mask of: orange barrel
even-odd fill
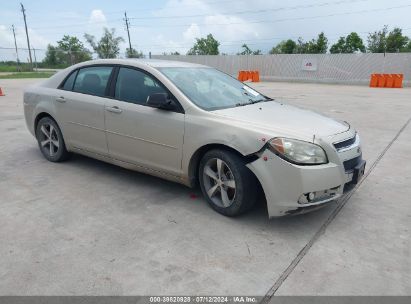
[[[394,77],[394,88],[402,88],[403,86],[403,74],[395,74]]]
[[[252,82],[258,82],[257,79],[257,73],[259,72],[255,71],[250,72],[252,73]]]
[[[243,81],[247,80],[247,72],[243,70],[242,73],[241,81]]]
[[[378,75],[376,74],[371,74],[370,81],[370,87],[377,87],[378,85]]]
[[[244,71],[240,70],[238,74],[238,79],[239,81],[243,81],[244,77]]]
[[[377,78],[378,78],[377,87],[380,87],[381,88],[385,86],[385,82],[386,80],[384,74],[376,74],[378,75]]]
[[[249,73],[246,69],[244,72],[243,79],[243,81],[247,81],[249,78]]]
[[[385,83],[385,87],[388,88],[393,88],[394,86],[394,79],[393,74],[384,74],[385,80],[386,80]]]

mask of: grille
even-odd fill
[[[337,143],[332,144],[334,145],[334,146],[337,150],[341,150],[342,149],[350,146],[354,144],[356,140],[356,136],[355,136],[351,138]]]
[[[362,154],[357,157],[343,162],[344,168],[346,172],[354,170],[354,169],[362,160]]]

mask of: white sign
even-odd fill
[[[313,58],[311,59],[303,59],[302,64],[302,70],[307,71],[316,71],[317,69],[317,60]]]

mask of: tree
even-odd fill
[[[308,43],[304,41],[301,37],[299,37],[296,44],[295,52],[298,53],[303,54],[308,53]]]
[[[249,48],[247,44],[243,44],[242,46],[243,50],[242,52],[238,53],[238,55],[250,55],[252,54],[252,50]]]
[[[188,51],[187,55],[217,55],[219,54],[219,50],[218,48],[220,44],[213,36],[212,34],[208,34],[206,38],[196,38],[196,42],[192,48]]]
[[[369,33],[368,38],[368,43],[367,48],[369,52],[374,53],[385,53],[386,51],[386,38],[388,30],[386,25],[385,25],[382,30],[373,32],[374,33]]]
[[[340,37],[337,43],[333,44],[330,49],[330,53],[334,54],[337,53],[346,53],[346,41],[345,37]]]
[[[388,27],[385,25],[382,30],[373,32],[374,33],[369,33],[368,38],[368,43],[367,50],[373,53],[398,52],[407,52],[411,51],[411,46],[409,37],[402,34],[402,29],[398,28],[394,28],[392,31],[388,32]]]
[[[57,41],[57,47],[50,44],[47,47],[46,55],[43,61],[46,64],[50,66],[67,66],[92,59],[90,51],[84,47],[83,43],[75,36],[64,35],[60,41]]]
[[[86,40],[97,54],[99,58],[115,58],[119,55],[120,49],[119,44],[125,40],[121,37],[115,37],[115,29],[113,28],[110,30],[104,27],[104,33],[100,40],[97,43],[94,36],[86,33],[84,36]]]
[[[307,53],[313,54],[326,53],[328,48],[328,40],[323,32],[321,32],[318,36],[318,38],[316,39],[312,39],[311,42],[310,40],[306,46],[307,49],[306,52]]]
[[[57,48],[54,46],[48,43],[45,57],[42,62],[51,67],[53,67],[61,64],[59,61],[57,54]]]
[[[126,57],[129,58],[143,58],[144,56],[142,52],[140,51],[139,53],[136,49],[132,48],[127,48],[126,51]]]
[[[364,53],[366,51],[365,47],[361,38],[357,33],[353,32],[346,37],[346,53],[351,53],[360,52]]]
[[[386,38],[386,52],[399,52],[410,51],[407,47],[408,42],[409,44],[410,39],[402,34],[402,29],[398,28],[394,28],[393,30],[389,32]]]
[[[270,54],[307,54],[326,53],[328,48],[328,40],[323,32],[321,32],[316,39],[312,39],[311,41],[305,42],[301,37],[295,42],[294,40],[290,39],[282,41],[270,50]]]
[[[297,43],[294,41],[290,39],[282,41],[270,50],[270,54],[291,54],[296,53],[297,47]]]
[[[340,37],[338,41],[338,42],[331,46],[330,51],[330,53],[348,53],[365,52],[365,47],[362,40],[357,33],[353,32],[351,33],[345,37]]]
[[[175,52],[166,53],[168,52],[163,52],[162,55],[164,56],[173,55],[177,56],[175,55],[179,55],[181,54],[177,51],[173,51]]]
[[[260,55],[262,54],[261,50],[258,49],[258,50],[253,51],[249,48],[247,44],[243,44],[242,46],[243,50],[242,52],[236,54],[239,55]]]
[[[85,48],[83,44],[78,38],[74,36],[64,35],[62,39],[56,43],[58,44],[58,49],[66,53],[67,58],[67,62],[71,64],[74,64],[92,59],[90,51]]]

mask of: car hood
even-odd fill
[[[275,101],[268,101],[270,102],[259,103],[213,111],[213,113],[227,118],[232,122],[245,123],[251,128],[263,129],[276,136],[292,136],[304,139],[311,140],[313,136],[322,137],[336,134],[344,132],[349,129],[349,124],[335,120],[318,113],[288,105]]]

